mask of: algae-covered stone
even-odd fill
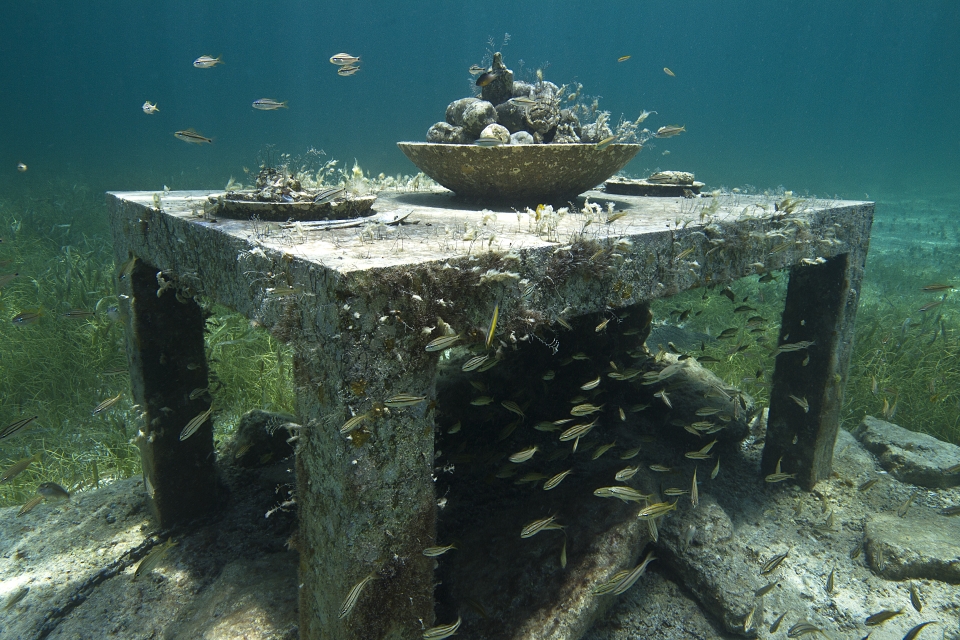
[[[295,423],[295,417],[289,414],[269,412],[256,409],[247,412],[241,418],[232,444],[227,453],[235,459],[240,466],[250,467],[280,460],[293,454],[293,447],[287,441],[290,437],[290,432],[282,425]]]
[[[468,107],[476,103],[481,102],[480,99],[473,97],[469,97],[456,100],[449,104],[446,110],[445,117],[447,124],[458,127],[462,127],[464,122],[464,113]]]
[[[526,130],[525,127],[525,114],[526,108],[517,105],[510,102],[504,102],[496,107],[498,123],[506,127],[512,133]]]
[[[528,132],[524,131],[519,131],[510,135],[510,143],[517,145],[525,145],[534,144],[534,139],[532,135]]]
[[[502,53],[496,52],[493,57],[493,59],[490,69],[496,75],[492,81],[481,89],[481,95],[482,99],[496,105],[506,101],[513,96],[513,72],[506,67],[502,60]]]
[[[662,384],[642,388],[643,402],[653,405],[647,411],[665,412],[669,414],[662,435],[674,440],[679,440],[688,446],[698,449],[705,444],[704,438],[717,439],[720,445],[740,441],[748,435],[748,425],[756,411],[756,404],[749,395],[725,383],[717,376],[691,358],[679,362],[676,355],[667,354],[662,361]],[[706,427],[699,439],[683,428],[671,423],[691,425],[698,422],[712,422],[718,430],[711,434]],[[646,389],[660,390],[665,384],[668,388],[666,401],[661,397],[648,397],[653,392]],[[667,377],[669,371],[676,371]]]
[[[605,123],[599,124],[595,122],[582,126],[581,141],[588,143],[597,143],[613,135],[613,133],[609,126]]]
[[[434,143],[457,144],[467,143],[470,141],[467,137],[462,127],[452,125],[446,122],[439,122],[430,127],[427,134],[427,141]]]
[[[553,139],[553,143],[558,144],[569,144],[581,142],[581,137],[582,129],[578,118],[571,110],[567,109],[561,110],[556,132]]]
[[[489,125],[497,122],[497,114],[496,110],[492,104],[486,101],[476,101],[466,106],[463,113],[463,128],[467,136],[472,139],[476,139],[487,125]]]
[[[511,141],[511,136],[509,131],[502,125],[494,123],[489,125],[484,128],[480,135],[480,139],[494,139],[498,140],[503,144],[509,144]]]

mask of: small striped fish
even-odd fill
[[[426,629],[423,633],[422,638],[425,640],[442,640],[455,634],[461,623],[461,617],[458,615],[458,619],[453,623],[446,625],[441,625]]]
[[[627,467],[616,473],[615,480],[622,482],[624,482],[630,479],[637,473],[639,469],[639,465],[631,467]]]
[[[629,501],[640,502],[649,499],[651,496],[641,493],[632,487],[624,486],[612,486],[610,487],[603,487],[594,491],[595,496],[607,498],[617,498],[625,502],[631,502]]]
[[[518,464],[525,462],[531,459],[535,453],[539,450],[536,445],[512,454],[509,458],[510,462]]]
[[[429,352],[441,351],[451,347],[460,340],[461,336],[458,334],[450,336],[442,336],[431,341],[426,345],[425,350]]]
[[[625,575],[611,591],[612,595],[618,595],[623,593],[633,586],[638,579],[642,576],[645,571],[648,564],[652,561],[656,559],[651,550],[639,565]]]
[[[370,574],[364,578],[351,589],[340,609],[338,618],[342,619],[348,616],[352,611],[356,605],[359,598],[366,584],[375,578],[375,574]]]
[[[410,394],[397,394],[384,401],[384,405],[391,408],[397,408],[411,406],[424,402],[427,398],[424,396],[417,396]]]
[[[581,404],[576,406],[571,409],[571,415],[578,417],[585,416],[600,411],[602,407],[598,407],[591,404]]]
[[[501,406],[511,412],[517,415],[522,419],[525,419],[525,413],[517,403],[513,401],[502,401]]]
[[[92,411],[91,415],[97,415],[115,405],[119,401],[122,396],[122,392],[116,396],[112,398],[108,398],[97,405]]]
[[[465,372],[469,372],[475,370],[483,365],[489,359],[489,355],[480,355],[469,359],[463,364],[461,369]]]
[[[139,578],[142,574],[150,572],[158,566],[170,549],[177,544],[168,538],[166,542],[157,546],[141,560],[136,569],[133,576],[133,580]]]
[[[440,546],[428,547],[423,550],[422,554],[427,557],[436,557],[442,555],[447,552],[456,549],[456,545],[452,544],[445,546]]]
[[[597,376],[596,378],[581,385],[579,389],[587,391],[594,389],[600,384],[601,380],[601,376]]]
[[[201,135],[192,129],[188,129],[175,132],[174,136],[183,141],[195,144],[212,143],[212,139]]]
[[[370,416],[370,411],[362,414],[359,414],[349,419],[340,429],[341,435],[346,435],[359,427],[362,422]]]
[[[32,463],[41,461],[41,453],[39,452],[30,457],[19,460],[0,474],[0,484],[9,481],[18,475],[31,465]]]
[[[640,519],[654,519],[664,515],[669,512],[676,509],[676,502],[670,503],[662,502],[660,503],[655,503],[641,509],[637,517]]]
[[[562,432],[558,439],[563,442],[579,438],[587,434],[597,422],[595,418],[592,422],[575,425]]]
[[[568,469],[555,475],[545,482],[543,488],[545,490],[550,490],[556,487],[571,473],[572,469]]]
[[[33,421],[37,419],[37,414],[28,418],[24,418],[15,422],[0,430],[0,439],[3,439],[12,436],[21,430]]]
[[[209,418],[212,412],[212,406],[192,419],[184,428],[179,436],[179,440],[183,441],[192,436]]]
[[[555,523],[555,516],[551,516],[546,518],[534,521],[527,524],[522,530],[520,536],[522,538],[529,538],[544,530],[562,530],[562,526]]]
[[[22,516],[28,513],[41,503],[44,499],[42,495],[37,495],[23,505],[19,512],[18,511],[17,517]]]

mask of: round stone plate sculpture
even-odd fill
[[[418,168],[435,181],[462,197],[530,204],[560,202],[578,195],[602,183],[623,168],[642,149],[640,144],[611,144],[601,147],[594,144],[552,144],[506,145],[487,147],[470,144],[399,142],[398,147]]]

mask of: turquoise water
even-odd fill
[[[0,278],[17,270],[21,275],[0,290],[0,429],[31,413],[41,416],[23,437],[0,442],[0,470],[41,451],[45,459],[0,489],[0,506],[22,505],[41,481],[57,481],[71,489],[139,473],[139,455],[130,444],[137,423],[127,378],[105,373],[126,365],[122,329],[103,312],[118,300],[103,191],[222,188],[231,177],[246,182],[265,154],[303,156],[315,148],[348,169],[355,161],[372,175],[417,172],[394,143],[424,140],[429,126],[443,119],[447,103],[475,92],[470,65],[487,64],[496,50],[519,79],[533,79],[539,68],[547,81],[576,85],[616,120],[655,110],[645,126],[684,125],[685,134],[651,141],[624,171],[633,177],[668,169],[694,172],[707,186],[874,200],[878,202],[842,424],[851,429],[868,413],[960,443],[960,325],[954,290],[932,295],[921,289],[935,283],[959,284],[960,233],[960,3],[953,0],[918,2],[680,2],[458,1],[317,3],[276,1],[54,2],[23,1],[6,5],[0,27],[0,257]],[[216,371],[234,410],[291,400],[290,355],[264,334],[254,335],[245,319],[215,308],[206,345],[224,364]],[[768,349],[752,351],[722,373],[735,382],[761,379]],[[342,78],[328,58],[341,51],[362,57],[359,72]],[[736,285],[745,302],[786,285],[781,277],[764,289],[754,280]],[[48,312],[36,325],[17,326],[10,319],[39,304]],[[213,144],[189,145],[172,134],[190,127],[213,139]],[[679,318],[688,302],[662,301],[660,319]],[[98,309],[98,316],[83,324],[59,317],[65,311]],[[288,109],[257,111],[250,104],[261,97],[288,102]],[[94,419],[89,409],[123,392],[114,410]],[[223,65],[197,70],[192,62],[201,55],[222,56]],[[707,312],[700,328],[715,330],[734,322]],[[688,303],[711,309],[698,289]],[[942,295],[942,305],[933,313],[918,311]],[[146,100],[160,107],[152,116],[141,110]],[[448,602],[444,622],[457,615]]]
[[[258,152],[267,144],[296,156],[312,147],[378,173],[414,172],[394,144],[397,140],[423,140],[428,126],[443,118],[446,103],[471,93],[469,65],[481,63],[489,48],[503,51],[506,64],[522,76],[543,67],[546,78],[559,84],[578,82],[616,118],[635,118],[643,108],[658,112],[647,125],[683,124],[688,133],[645,150],[627,169],[637,174],[656,167],[691,170],[710,185],[784,186],[803,192],[872,197],[955,182],[960,172],[960,55],[960,6],[952,1],[914,3],[756,2],[607,2],[597,5],[567,2],[419,2],[415,3],[217,2],[130,3],[113,0],[95,3],[18,1],[5,8],[1,29],[0,188],[38,187],[54,176],[83,181],[96,189],[211,187],[255,164]],[[328,57],[342,51],[362,57],[361,72],[340,78]],[[191,127],[215,140],[198,148],[175,139],[172,132]],[[265,97],[289,101],[289,110],[262,112],[251,109],[251,101]],[[196,70],[191,61],[202,55],[222,56],[224,65]],[[161,111],[151,117],[140,110],[145,99],[156,103]],[[29,165],[25,175],[14,171],[18,161]]]

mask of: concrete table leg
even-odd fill
[[[141,453],[144,480],[151,509],[162,529],[207,514],[216,502],[218,488],[213,443],[212,419],[208,418],[196,433],[182,443],[179,438],[184,427],[194,418],[209,408],[209,396],[205,394],[190,400],[191,390],[207,388],[208,382],[203,333],[204,321],[201,309],[193,300],[180,299],[173,288],[162,290],[157,277],[158,269],[137,260],[131,273],[120,280],[121,293],[125,294],[127,350],[134,401],[141,407],[143,418],[136,441]]]
[[[434,429],[431,399],[434,395],[436,354],[409,354],[385,346],[383,340],[353,341],[346,325],[341,333],[318,347],[297,350],[294,367],[298,390],[298,414],[310,418],[303,428],[297,460],[300,568],[300,637],[306,639],[419,639],[420,622],[429,627],[433,622],[433,561],[421,554],[424,548],[435,543],[436,527],[436,503],[433,479]],[[384,401],[402,392],[427,397],[425,401],[406,407],[385,408]],[[352,588],[370,575],[351,612],[341,617],[341,608]],[[349,435],[340,430],[352,416],[367,415]]]
[[[855,319],[866,253],[866,246],[832,258],[822,264],[792,267],[779,338],[779,348],[772,383],[770,409],[762,461],[763,476],[773,474],[779,459],[783,473],[796,473],[796,481],[807,490],[832,473],[832,455],[839,423],[839,416],[853,343]],[[806,341],[814,342],[810,347],[793,349],[797,344]]]

